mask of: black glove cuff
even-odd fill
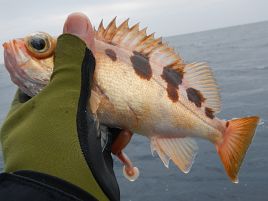
[[[19,171],[12,173],[4,173],[0,174],[0,200],[11,201],[17,200],[22,201],[57,201],[59,200],[64,201],[98,201],[94,197],[78,187],[65,181],[55,177],[46,174],[30,171]]]

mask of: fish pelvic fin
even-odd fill
[[[198,146],[196,142],[193,138],[188,137],[178,138],[177,138],[152,137],[154,138],[151,138],[151,145],[152,151],[156,151],[166,167],[168,168],[169,162],[170,158],[182,172],[187,173],[189,172],[191,168],[198,150]]]
[[[91,90],[91,95],[89,101],[90,108],[92,113],[95,114],[97,113],[98,108],[101,101],[101,99],[97,92],[96,92],[93,90]]]
[[[229,120],[226,124],[226,129],[223,135],[223,138],[216,143],[216,148],[226,172],[229,177],[233,183],[238,183],[238,173],[246,153],[249,146],[252,141],[257,125],[259,121],[259,117],[255,116],[251,117],[247,117],[238,119]]]

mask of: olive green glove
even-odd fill
[[[4,170],[7,172],[14,172],[20,170],[30,170],[48,174],[65,180],[83,189],[93,195],[99,200],[119,200],[119,189],[112,168],[112,160],[109,148],[103,150],[101,146],[101,141],[97,124],[90,112],[86,110],[90,91],[90,85],[94,71],[95,63],[93,55],[86,47],[85,43],[77,37],[69,34],[64,34],[58,38],[57,47],[55,53],[54,71],[51,78],[49,85],[36,96],[24,102],[20,92],[17,92],[15,99],[13,103],[1,130],[1,140],[5,165]]]

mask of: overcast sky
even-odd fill
[[[117,16],[118,22],[122,22],[126,18],[130,17],[130,25],[141,21],[141,27],[149,26],[148,32],[156,32],[156,36],[167,36],[187,33],[236,25],[268,20],[268,0],[137,0],[133,1],[129,0],[59,0],[48,0],[44,1],[32,0],[0,0],[0,41],[1,45],[5,41],[17,37],[22,37],[29,33],[36,31],[44,31],[56,35],[61,33],[63,24],[67,15],[72,12],[77,11],[81,11],[88,15],[94,25],[97,26],[102,18],[106,24],[114,17]],[[1,46],[0,51],[0,63],[3,63],[3,49]]]

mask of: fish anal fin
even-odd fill
[[[193,63],[185,65],[185,66],[183,70],[184,72],[183,78],[184,82],[187,86],[188,89],[192,89],[201,94],[204,99],[202,102],[204,102],[205,106],[215,113],[219,112],[221,108],[221,103],[218,84],[217,84],[212,71],[206,63]]]
[[[187,173],[189,172],[191,168],[198,150],[198,146],[195,140],[189,137],[177,138],[152,137],[151,142],[152,143],[154,148],[165,165],[167,168],[168,166],[169,159],[171,159],[182,172]]]
[[[166,167],[168,168],[169,166],[169,162],[170,158],[161,148],[161,146],[159,146],[156,138],[152,138],[151,141],[151,150],[154,157],[154,152],[156,151],[159,157],[165,166]]]

